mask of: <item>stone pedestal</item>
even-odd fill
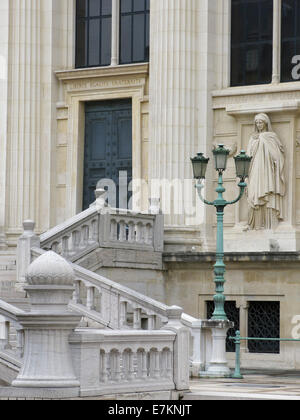
[[[210,348],[209,349],[209,354],[207,358],[206,368],[205,371],[200,372],[200,377],[213,377],[215,378],[230,377],[231,375],[226,356],[226,338],[228,330],[234,326],[233,322],[227,321],[221,321],[207,320],[202,322],[202,328],[210,330],[211,334],[206,334],[206,340],[210,340],[210,343],[206,343],[206,349]]]
[[[31,261],[31,247],[40,247],[40,240],[38,236],[34,232],[35,222],[31,220],[28,220],[23,222],[24,233],[20,237],[18,240],[17,249],[17,274],[16,291],[24,291],[24,287],[26,283],[25,275]]]
[[[29,285],[24,288],[29,295],[31,303],[31,312],[18,316],[18,320],[24,329],[25,333],[24,354],[24,363],[17,378],[11,385],[19,388],[48,388],[52,389],[59,388],[72,389],[80,387],[74,372],[69,345],[69,336],[79,323],[81,316],[68,310],[68,304],[72,296],[74,276],[71,266],[60,256],[51,251],[41,256],[31,264],[26,275],[26,280]]]
[[[171,331],[176,333],[176,339],[174,345],[174,382],[177,391],[189,390],[189,341],[190,333],[188,328],[183,325],[181,321],[182,313],[183,312],[182,308],[175,306],[171,306],[167,311],[168,322],[166,326],[163,327],[163,330]]]

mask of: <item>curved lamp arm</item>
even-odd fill
[[[197,180],[197,182],[195,186],[196,190],[197,189],[199,197],[203,203],[209,205],[213,206],[216,204],[213,202],[207,201],[202,195],[202,189],[204,188],[204,184],[199,180]]]
[[[229,202],[228,201],[226,205],[231,205],[237,203],[242,197],[247,186],[247,184],[246,183],[241,181],[238,185],[240,187],[240,191],[239,196],[234,200]]]

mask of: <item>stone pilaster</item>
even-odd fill
[[[58,68],[64,68],[70,65],[70,54],[69,17],[71,0],[67,0],[63,2],[56,0],[9,0],[9,39],[8,93],[7,164],[7,185],[6,204],[7,208],[6,229],[10,244],[14,245],[18,236],[22,231],[22,221],[26,219],[32,219],[36,221],[37,232],[48,230],[50,223],[52,210],[55,205],[53,198],[53,186],[55,178],[55,149],[56,137],[55,126],[56,104],[59,96],[58,83],[52,72]]]
[[[151,150],[149,165],[149,180],[164,180],[168,183],[176,185],[176,180],[179,180],[177,197],[170,203],[173,208],[171,215],[166,215],[166,223],[170,225],[185,225],[184,205],[193,205],[184,201],[184,180],[192,178],[190,159],[197,149],[197,74],[198,28],[197,28],[199,1],[193,0],[186,2],[179,0],[153,0],[151,4],[151,53],[150,84],[150,110],[151,128],[150,132]],[[165,214],[169,203],[167,184],[162,190],[161,198],[162,208]],[[152,189],[152,198],[158,193]]]
[[[40,182],[41,148],[40,141],[42,137],[42,114],[45,101],[42,85],[42,38],[41,5],[39,1],[25,0],[12,0],[10,6],[10,33],[11,37],[10,50],[10,68],[8,85],[10,100],[8,111],[8,135],[9,139],[8,154],[9,176],[8,181],[9,185],[8,204],[9,210],[7,219],[9,231],[15,231],[22,226],[22,220],[30,218],[38,219],[40,198]]]
[[[0,49],[0,140],[1,147],[0,152],[0,250],[5,249],[7,246],[6,242],[5,227],[6,209],[5,205],[6,201],[6,190],[7,180],[6,176],[7,168],[7,109],[8,99],[7,82],[9,46],[9,0],[2,0],[0,6],[0,24],[1,28]]]
[[[176,237],[176,228],[192,227],[190,233],[178,230],[177,236],[183,241],[187,240],[197,248],[198,227],[202,226],[203,237],[213,237],[206,226],[215,222],[212,210],[204,207],[196,196],[193,186],[190,158],[200,151],[210,156],[212,148],[213,128],[213,116],[211,104],[211,92],[216,86],[218,78],[218,39],[217,35],[219,2],[215,0],[190,0],[186,3],[179,0],[152,0],[151,5],[150,115],[149,180],[165,180],[167,187],[162,189],[160,194],[151,188],[151,196],[160,195],[163,213],[168,213],[168,205],[171,204],[171,214],[166,214],[166,225],[171,226]],[[212,190],[214,175],[211,164],[208,170],[207,190]],[[170,184],[178,191],[174,200],[169,198]],[[202,249],[210,247],[204,241]]]

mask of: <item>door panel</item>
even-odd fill
[[[115,202],[118,208],[120,201],[119,193],[120,173],[124,178],[124,171],[127,178],[127,186],[132,179],[132,109],[131,100],[117,100],[115,101],[106,101],[86,104],[86,121],[85,138],[83,200],[83,208],[86,209],[95,199],[94,193],[97,183],[103,179],[108,179],[114,181],[116,188],[116,195]],[[126,192],[125,201],[123,191],[121,200],[122,208],[130,198],[131,193]]]

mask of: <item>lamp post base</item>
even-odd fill
[[[205,371],[201,371],[199,374],[200,377],[213,378],[225,378],[231,376],[231,372],[228,365],[226,354],[226,339],[228,330],[234,326],[232,322],[225,320],[215,321],[217,320],[208,320],[203,322],[203,327],[207,329],[211,332],[207,337],[210,342],[206,344],[207,358],[207,362]]]

